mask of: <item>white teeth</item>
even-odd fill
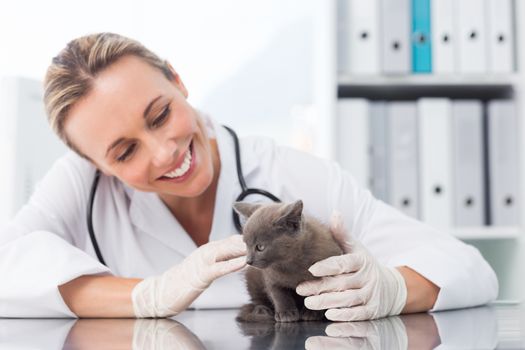
[[[184,161],[182,163],[180,167],[171,172],[165,174],[164,177],[172,178],[179,177],[183,175],[189,170],[192,158],[192,156],[190,151],[189,148],[185,155]]]

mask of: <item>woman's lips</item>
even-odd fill
[[[181,182],[188,178],[190,176],[194,169],[196,156],[193,147],[193,141],[191,141],[191,142],[188,149],[191,154],[191,159],[189,168],[183,176],[172,178],[166,177],[163,175],[157,179],[161,181],[177,182]],[[185,151],[182,157],[182,160],[178,162],[178,165],[173,167],[171,170],[165,172],[164,174],[174,171],[176,169],[181,166],[184,160],[186,153]]]

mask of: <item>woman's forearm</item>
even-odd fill
[[[59,286],[59,290],[66,304],[78,317],[85,318],[93,317],[100,318],[118,318],[135,317],[133,310],[131,295],[133,288],[142,280],[109,276],[98,276],[86,275],[77,278],[65,284]]]
[[[407,301],[402,313],[410,313],[427,311],[433,308],[439,292],[440,288],[430,281],[415,271],[406,266],[396,267],[405,280],[407,291]]]

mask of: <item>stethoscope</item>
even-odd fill
[[[238,178],[241,188],[241,193],[236,197],[236,202],[244,200],[247,196],[257,194],[268,198],[275,202],[281,202],[279,198],[267,191],[255,188],[248,188],[247,186],[242,172],[239,141],[235,132],[230,128],[226,126],[222,126],[233,136],[235,151],[236,163],[236,167]],[[91,188],[87,210],[87,224],[89,235],[98,259],[102,264],[106,265],[105,261],[100,250],[97,240],[94,233],[93,222],[92,216],[95,196],[100,178],[100,171],[97,169]],[[238,213],[232,209],[232,217],[236,228],[239,233],[242,233],[242,227]]]

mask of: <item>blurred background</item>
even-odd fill
[[[190,103],[224,122],[233,124],[238,128],[266,133],[287,142],[294,120],[307,113],[312,103],[312,98],[315,6],[312,0],[301,1],[293,0],[244,1],[236,0],[212,1],[207,0],[185,1],[147,1],[143,0],[82,2],[58,0],[42,1],[2,2],[0,6],[0,35],[3,53],[0,58],[0,75],[15,75],[41,80],[51,59],[73,38],[91,33],[106,31],[115,32],[138,40],[163,58],[169,60],[182,77],[190,92]],[[274,122],[282,124],[279,128],[271,127]]]

